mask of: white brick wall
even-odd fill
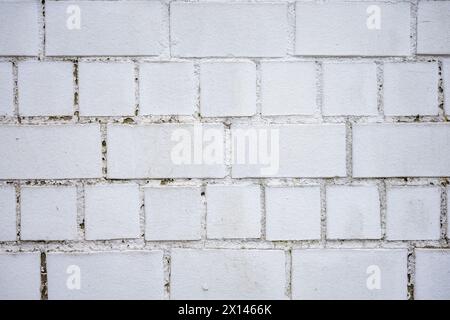
[[[0,0],[0,298],[14,299],[319,299],[412,299],[449,298],[449,245],[450,111],[450,1],[366,1],[264,1],[126,0],[108,1]]]

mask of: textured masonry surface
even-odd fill
[[[104,1],[0,0],[0,299],[425,299],[450,299],[450,254],[448,221],[450,164],[450,1],[403,0],[383,1],[224,1],[132,0]],[[276,130],[279,135],[279,171],[265,175],[260,164],[234,163],[234,132],[251,134],[251,130]],[[181,130],[196,138],[199,123],[204,132],[214,132],[220,146],[216,156],[223,161],[175,164],[171,158],[174,146],[173,134]],[[380,11],[380,29],[368,28],[370,15]],[[72,24],[78,11],[81,21],[79,30]]]

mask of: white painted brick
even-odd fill
[[[384,85],[383,89],[384,103],[384,114],[390,116],[415,115],[438,115],[438,92],[439,72],[437,63],[420,62],[418,63],[385,63],[384,68]]]
[[[287,39],[287,5],[282,3],[190,3],[175,2],[171,4],[171,30],[172,52],[175,56],[194,57],[222,56],[226,57],[233,56],[277,57],[286,55]]]
[[[100,129],[98,125],[74,125],[18,126],[0,126],[0,145],[4,146],[0,155],[0,179],[46,179],[93,178],[102,177],[101,146]]]
[[[450,204],[450,196],[449,198],[450,192],[450,187],[447,187],[447,213],[449,212]],[[450,223],[448,218],[447,221],[447,237],[450,238]]]
[[[353,176],[358,177],[402,177],[413,176],[417,177],[438,176],[450,176],[450,155],[448,151],[450,147],[450,127],[446,124],[362,124],[353,126]]]
[[[377,103],[377,84],[376,65],[373,63],[323,63],[323,107],[322,105],[323,114],[328,116],[351,115],[365,115],[374,116],[378,114]]]
[[[321,214],[320,191],[319,187],[265,187],[266,215],[266,240],[305,240],[320,239],[321,235]]]
[[[246,116],[250,116],[256,114],[256,67],[253,62],[248,61],[244,62],[214,62],[202,63],[200,66],[200,107],[202,116],[207,117]]]
[[[261,235],[261,190],[259,185],[235,185],[231,186],[223,185],[208,185],[206,189],[207,213],[207,236],[212,239],[221,238],[259,238]]]
[[[310,3],[298,2],[296,6],[296,28],[295,53],[299,55],[348,56],[364,55],[369,56],[401,56],[410,54],[410,3],[358,2],[322,3]],[[371,5],[380,7],[380,29],[369,29],[367,23],[373,15]],[[366,10],[371,10],[369,15]]]
[[[387,190],[386,237],[390,240],[439,240],[440,236],[440,187],[423,187],[425,186],[415,187],[409,186],[407,187],[392,187]]]
[[[443,59],[442,70],[443,77],[444,95],[444,107],[446,115],[450,115],[450,59],[445,59],[444,61]]]
[[[218,299],[226,300],[235,299],[286,299],[285,290],[285,253],[281,250],[233,250],[221,249],[217,250],[173,249],[172,253],[171,266],[171,299],[197,299],[201,300]]]
[[[13,88],[13,69],[11,63],[0,63],[0,116],[12,116],[14,113],[14,108],[13,101],[14,103],[13,93],[14,95]]]
[[[180,187],[165,187],[145,188],[145,207],[146,217],[145,240],[199,240],[201,236],[201,221],[204,210],[201,197],[201,191],[199,187]]]
[[[137,184],[116,184],[112,185],[98,185],[85,187],[85,206],[86,228],[86,240],[110,239],[133,238],[138,238],[140,234],[140,224],[139,213],[140,207],[139,192],[139,188]]]
[[[40,278],[40,253],[2,253],[0,256],[0,285],[0,300],[39,300],[41,295],[40,290],[41,279]]]
[[[21,116],[68,116],[73,115],[74,93],[73,70],[73,66],[71,62],[48,62],[29,61],[25,62],[19,62],[18,68],[19,112]]]
[[[139,75],[140,79],[140,115],[190,115],[194,114],[196,101],[196,88],[194,76],[194,67],[192,62],[174,62],[172,63],[145,63],[140,65]]]
[[[48,186],[44,187],[22,187],[20,200],[21,210],[21,231],[20,236],[21,240],[74,240],[77,236],[77,194],[76,187],[72,186]]]
[[[261,62],[261,80],[262,112],[263,115],[311,115],[316,112],[316,67],[314,62]]]
[[[16,197],[15,190],[14,186],[1,186],[0,189],[0,241],[16,241]]]
[[[152,125],[135,126],[121,125],[109,125],[107,141],[108,151],[108,178],[167,178],[224,177],[226,173],[224,164],[207,162],[205,157],[197,165],[194,161],[194,156],[191,157],[192,163],[187,164],[174,161],[171,154],[176,152],[181,145],[190,145],[193,153],[194,148],[198,149],[203,145],[205,154],[208,147],[216,141],[223,145],[224,135],[224,129],[222,125],[214,124],[205,125],[198,130],[192,124],[156,124]],[[216,138],[207,137],[208,134],[216,135]],[[203,131],[194,137],[194,131],[199,132]],[[200,139],[204,134],[204,140]]]
[[[415,270],[414,298],[418,300],[446,300],[450,299],[450,250],[432,249],[416,249]]]
[[[107,63],[99,62],[97,63],[91,62],[79,63],[79,110],[81,116],[135,116],[135,99],[134,76],[134,65],[131,63]]]
[[[376,186],[328,186],[326,190],[327,230],[327,238],[332,239],[377,239],[381,238],[380,210],[380,205],[378,189]]]
[[[233,125],[231,130],[248,130],[252,131],[256,130],[258,134],[266,130],[267,134],[267,139],[260,139],[253,145],[266,147],[272,144],[275,150],[270,152],[273,157],[272,166],[275,170],[265,171],[260,170],[270,168],[268,164],[254,164],[246,163],[242,164],[235,160],[232,169],[232,174],[233,178],[272,176],[273,177],[325,177],[346,176],[345,133],[344,125],[293,125],[275,125],[263,126],[255,125],[251,126],[239,125]],[[236,151],[236,154],[244,152],[239,150],[236,138],[234,143]],[[274,138],[274,144],[271,139],[272,134],[276,137],[277,129],[279,134],[279,139]],[[247,145],[245,149],[248,155],[251,150]],[[277,142],[279,157],[276,156]],[[276,163],[279,159],[279,166],[278,171]]]
[[[81,253],[74,254],[58,253],[50,253],[47,257],[48,285],[48,296],[50,300],[63,299],[73,300],[84,299],[90,300],[94,299],[117,300],[122,299],[126,300],[137,299],[163,299],[163,259],[161,251],[123,251],[121,252]],[[80,289],[69,289],[66,284],[72,277],[77,275],[76,270],[73,266],[78,267],[80,278]]]
[[[418,7],[417,30],[417,54],[450,54],[450,3],[447,1],[419,1]]]
[[[354,299],[364,300],[369,299],[395,299],[402,300],[407,298],[407,250],[392,250],[374,249],[370,250],[336,249],[307,249],[305,250],[294,250],[292,254],[292,299],[335,299],[339,300]],[[378,275],[380,280],[380,289],[368,286]]]
[[[11,56],[15,55],[22,56],[36,56],[39,52],[39,25],[40,1],[36,0],[21,0],[17,1],[2,1],[0,4],[0,56]]]
[[[87,1],[46,1],[46,54],[50,56],[100,56],[104,55],[123,56],[157,55],[161,53],[164,41],[163,30],[163,7],[159,1],[109,1],[105,2]],[[80,29],[69,29],[67,25],[74,14],[71,6],[77,6],[80,11]]]

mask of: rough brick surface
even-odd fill
[[[163,274],[162,251],[126,251],[121,252],[79,253],[50,253],[47,258],[48,269],[48,299],[115,299],[163,299]],[[79,275],[79,288],[76,279]]]
[[[194,75],[194,67],[192,63],[188,62],[176,62],[172,63],[150,63],[142,64],[139,71],[140,79],[140,115],[191,115],[195,113],[196,91]]]
[[[377,105],[376,66],[374,63],[325,63],[323,66],[323,114],[329,116],[352,115],[378,115]]]
[[[132,63],[96,63],[88,62],[86,63],[80,63],[78,68],[79,76],[79,107],[81,116],[131,116],[135,115],[135,99],[134,76],[134,67]]]
[[[285,282],[284,276],[285,268],[285,256],[283,250],[206,250],[184,249],[174,249],[172,253],[171,299],[234,299],[238,297],[242,299],[286,299],[284,290]]]
[[[0,186],[0,241],[16,241],[16,194],[14,186]]]
[[[377,249],[367,250],[335,249],[309,249],[305,250],[294,250],[292,256],[292,299],[406,299],[407,270],[406,261],[406,250],[381,250]]]
[[[202,63],[200,69],[200,84],[202,89],[200,94],[201,114],[206,117],[244,116],[250,116],[256,113],[256,68],[253,62],[244,62],[220,63],[214,62],[212,63]]]
[[[438,115],[438,87],[439,75],[437,63],[386,63],[384,66],[384,113],[389,116],[420,115]]]
[[[282,187],[269,187],[265,189],[266,227],[266,238],[269,240],[305,240],[320,239],[321,233],[321,220],[320,191],[320,187],[298,187],[294,188]]]
[[[441,192],[439,188],[435,187],[417,187],[412,186],[408,187],[393,187],[387,191],[387,209],[386,230],[387,238],[391,240],[439,240],[440,236],[440,206]]]
[[[285,3],[260,3],[256,4],[242,3],[185,3],[177,2],[171,4],[171,38],[173,42],[172,50],[175,56],[194,57],[223,56],[244,56],[271,57],[284,56],[286,52],[287,34],[287,7]]]
[[[296,7],[296,27],[295,54],[302,55],[337,56],[352,56],[361,55],[386,56],[410,55],[410,3],[366,3],[360,2],[352,3],[348,2],[338,3],[311,3],[297,2]],[[380,12],[381,25],[379,29],[371,29],[367,27],[371,20],[368,20],[368,10],[372,15],[374,11],[368,7],[375,4]]]
[[[69,62],[23,62],[19,63],[18,70],[19,109],[20,116],[69,116],[73,115],[74,94],[73,87],[73,65]]]
[[[420,1],[418,7],[418,18],[417,27],[418,31],[417,50],[418,54],[450,54],[450,19],[449,21],[450,3],[447,1]]]
[[[450,146],[450,127],[446,124],[371,124],[367,125],[355,125],[353,132],[353,174],[357,177],[398,177],[415,176],[419,177],[434,176],[450,176],[450,168],[448,164],[450,160],[450,154],[446,151]]]
[[[209,185],[206,191],[207,205],[207,238],[259,238],[261,233],[261,227],[260,223],[261,217],[261,200],[260,202],[261,192],[260,187],[255,185],[238,185],[234,186],[214,185]]]
[[[299,63],[289,62],[263,62],[261,66],[261,83],[262,115],[313,115],[316,111],[316,67],[314,63],[306,62]]]
[[[331,239],[379,239],[381,236],[380,207],[379,194],[377,186],[331,186],[326,189],[327,227],[327,237]]]
[[[71,186],[57,186],[55,187],[25,187],[21,188],[21,240],[74,240],[77,236],[77,210],[76,201],[77,197],[76,188]]]
[[[11,63],[0,63],[0,116],[12,116],[14,112],[14,100],[13,96],[14,92],[13,81],[13,71]]]
[[[5,300],[36,300],[40,299],[40,258],[39,253],[2,253],[0,256],[0,268],[2,271],[0,274],[0,281],[1,285],[0,294],[0,299]]]
[[[52,179],[88,178],[101,177],[101,153],[100,130],[98,125],[66,125],[44,126],[7,126],[0,126],[0,144],[4,147],[1,154],[2,158],[0,165],[0,179],[17,179],[48,178]]]
[[[106,2],[84,1],[46,1],[46,53],[51,56],[61,56],[68,55],[75,56],[130,55],[134,56],[147,55],[158,55],[162,50],[163,39],[162,32],[163,9],[159,1],[110,1]],[[76,15],[79,11],[79,29]],[[129,22],[132,16],[132,23]]]
[[[85,191],[86,240],[109,239],[138,238],[140,234],[139,215],[140,206],[138,185],[132,184],[119,184],[115,185],[106,185],[86,186]]]
[[[450,250],[430,249],[418,249],[416,252],[416,272],[414,292],[415,298],[419,300],[425,299],[440,300],[446,300],[450,299]]]
[[[201,236],[201,220],[204,209],[202,205],[201,192],[200,188],[196,187],[161,187],[153,188],[149,187],[145,189],[145,207],[146,219],[145,238],[148,240],[198,240]]]
[[[39,1],[35,0],[27,1],[20,0],[22,1],[2,1],[0,4],[0,56],[10,56],[14,55],[21,56],[37,56],[39,52],[39,24],[38,26],[40,8]]]

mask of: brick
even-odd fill
[[[415,275],[414,298],[418,300],[446,300],[450,299],[450,250],[432,249],[415,249]]]
[[[251,126],[241,125],[235,125],[231,127],[240,141],[251,141],[250,148],[248,144],[242,149],[236,137],[233,143],[236,155],[243,154],[253,154],[255,150],[263,153],[264,148],[269,147],[267,154],[271,157],[269,162],[259,156],[257,163],[243,162],[236,158],[232,167],[232,174],[233,178],[270,176],[275,177],[330,177],[346,175],[345,157],[345,127],[341,125],[293,125],[256,125]],[[270,145],[274,148],[271,152]]]
[[[86,227],[86,240],[93,240],[110,239],[137,238],[140,236],[140,222],[139,213],[140,207],[139,192],[139,188],[137,184],[115,184],[111,185],[97,185],[85,187],[85,205]]]
[[[0,3],[0,56],[37,56],[39,52],[39,46],[40,42],[39,37],[39,26],[40,2],[36,0],[29,1],[25,1],[4,1]]]
[[[343,56],[397,56],[410,55],[410,3],[357,2],[339,3],[311,3],[297,2],[296,7],[296,27],[295,54],[300,55]],[[372,19],[374,15],[373,4],[380,9],[380,29],[369,29],[368,25],[373,27]]]
[[[108,151],[108,178],[184,178],[214,177],[219,178],[225,176],[225,165],[220,160],[223,151],[217,150],[214,146],[223,145],[224,137],[223,126],[217,124],[203,125],[202,127],[189,124],[156,124],[152,125],[133,126],[123,125],[109,125],[107,141]],[[209,161],[207,156],[208,148],[214,148],[217,152],[219,158]],[[202,156],[197,163],[193,153],[199,151]],[[192,156],[178,157],[180,153]],[[200,150],[203,145],[203,154]]]
[[[171,30],[172,52],[175,56],[192,57],[199,57],[220,56],[224,57],[235,56],[270,57],[285,56],[287,44],[287,5],[282,3],[189,3],[175,2],[171,4]]]
[[[22,187],[20,200],[21,210],[21,231],[20,236],[21,240],[75,240],[77,237],[77,194],[76,187],[68,186],[50,186],[46,187]]]
[[[36,253],[0,253],[0,270],[3,270],[0,274],[0,282],[1,286],[0,295],[0,300],[39,300],[41,295],[40,290],[41,281],[40,276],[40,254],[35,252]]]
[[[145,199],[146,226],[145,231],[145,240],[199,240],[201,237],[201,224],[202,214],[205,210],[202,203],[201,192],[200,187],[149,187],[144,189]]]
[[[131,63],[125,63],[83,62],[79,64],[79,111],[81,116],[135,116],[135,99],[134,76],[134,65]]]
[[[353,177],[407,177],[450,176],[450,168],[448,164],[450,160],[450,153],[446,152],[450,146],[450,126],[443,124],[362,124],[353,126]]]
[[[0,166],[0,178],[5,179],[59,179],[82,178],[96,178],[102,176],[101,147],[100,129],[98,125],[76,125],[16,126],[8,125],[0,126],[0,145],[4,146],[1,157]]]
[[[388,240],[440,240],[440,189],[437,187],[426,187],[422,186],[418,187],[409,186],[407,187],[393,187],[387,190],[387,202],[386,235]]]
[[[235,185],[231,186],[221,185],[208,185],[206,190],[207,212],[207,236],[212,239],[223,238],[259,238],[261,235],[261,193],[260,186],[254,185]]]
[[[190,62],[175,62],[171,63],[145,63],[140,65],[139,78],[140,76],[140,115],[191,115],[195,113],[196,97],[197,91],[194,76],[194,65]]]
[[[345,249],[305,249],[303,250],[294,250],[292,254],[292,299],[299,299],[322,300],[335,299],[339,300],[356,299],[366,300],[380,299],[391,300],[389,299],[404,300],[407,296],[407,250],[397,249],[390,250],[382,249],[363,250]],[[378,287],[376,279],[380,280]]]
[[[14,186],[0,186],[0,241],[16,241],[16,195]]]
[[[50,56],[102,56],[106,55],[117,56],[129,56],[158,55],[162,52],[164,40],[162,23],[163,19],[163,8],[160,2],[156,1],[110,1],[106,2],[84,1],[46,1],[46,54]],[[80,17],[80,28],[77,30],[74,18],[76,14],[79,7]]]
[[[311,187],[265,187],[266,215],[266,240],[309,240],[320,239],[321,235],[321,215],[320,188],[316,186]]]
[[[262,114],[270,116],[277,115],[313,115],[316,111],[316,67],[314,62],[261,62],[261,84]]]
[[[121,252],[81,253],[50,253],[47,257],[48,285],[48,296],[50,300],[95,300],[99,299],[110,300],[163,299],[163,259],[161,251],[123,251]],[[80,280],[78,290],[74,280],[78,275]]]
[[[445,59],[444,61],[443,59],[442,70],[443,77],[444,103],[444,108],[446,115],[450,115],[450,59]]]
[[[198,299],[202,300],[219,299],[286,299],[285,290],[285,258],[283,250],[240,250],[214,249],[210,250],[180,249],[173,249],[171,261],[171,299]]]
[[[324,115],[329,116],[354,115],[363,115],[374,116],[378,115],[377,102],[377,84],[376,65],[373,63],[323,63],[323,103],[322,110]]]
[[[3,62],[4,63],[0,63],[0,116],[12,116],[14,113],[14,100],[13,96],[14,92],[13,83],[13,73],[12,64]]]
[[[450,3],[447,1],[420,1],[418,5],[417,32],[417,54],[450,54]]]
[[[75,112],[73,111],[74,99],[73,66],[71,62],[48,62],[29,61],[25,62],[19,62],[18,68],[19,115],[23,116],[71,116]]]
[[[328,186],[326,190],[327,229],[327,238],[332,239],[381,239],[380,207],[378,188],[375,186]]]
[[[438,94],[439,72],[437,63],[420,62],[418,63],[385,63],[384,68],[384,113],[389,116],[416,115],[438,115]]]
[[[200,101],[201,115],[205,117],[247,116],[255,115],[256,111],[256,65],[252,62],[209,62],[207,63],[202,63],[200,67]]]

